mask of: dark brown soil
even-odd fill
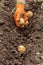
[[[30,24],[23,29],[18,28],[15,23],[12,16],[10,16],[12,9],[15,7],[16,3],[15,5],[16,1],[17,0],[0,0],[0,65],[43,65],[43,7],[42,2],[43,4],[42,0],[39,0],[39,2],[37,1],[35,2],[31,0],[33,2],[30,2],[30,0],[29,1],[26,5],[25,9],[26,11],[30,10],[33,11],[34,15],[33,17],[29,19]],[[21,44],[25,46],[27,50],[25,51],[27,52],[23,53],[18,52],[18,49],[17,49],[20,44],[21,46]]]

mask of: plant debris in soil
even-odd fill
[[[30,24],[23,29],[21,29],[16,26],[12,16],[9,16],[12,10],[15,6],[16,4],[16,0],[0,0],[0,65],[43,65],[43,0],[31,0],[27,1],[29,0],[26,1],[26,5],[25,9],[26,11],[31,10],[34,14],[34,16],[33,17],[29,19],[30,23]],[[24,53],[20,53],[18,50],[18,46],[21,45],[25,46],[26,50]]]

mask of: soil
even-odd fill
[[[26,11],[30,10],[34,13],[33,17],[29,19],[30,24],[24,28],[22,29],[18,28],[15,23],[12,15],[10,15],[13,8],[15,8],[16,2],[16,0],[0,0],[0,65],[43,65],[43,0],[37,0],[39,1],[35,0],[32,1],[32,0],[27,1],[29,0],[25,1],[27,2],[25,9]],[[19,45],[23,45],[27,48],[26,49],[25,53],[21,53],[18,51],[18,47]]]

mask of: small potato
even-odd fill
[[[22,45],[19,45],[18,47],[18,51],[22,53],[24,53],[26,51],[26,47]]]
[[[24,19],[22,18],[20,18],[20,25],[23,25],[24,23]]]
[[[26,21],[25,25],[28,25],[29,23],[30,22]]]
[[[29,18],[33,16],[33,12],[32,11],[28,11],[27,14]]]

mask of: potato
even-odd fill
[[[26,51],[26,47],[22,45],[19,45],[18,47],[18,51],[22,53],[24,53]]]
[[[28,11],[27,14],[29,18],[33,16],[33,12],[32,11]]]

